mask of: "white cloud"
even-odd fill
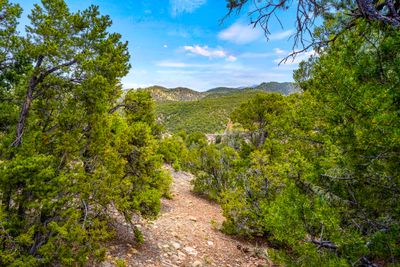
[[[192,54],[198,55],[212,59],[213,58],[224,58],[228,61],[232,62],[237,60],[238,59],[234,56],[229,54],[224,50],[220,48],[210,48],[207,46],[203,46],[196,45],[192,46],[183,46],[184,51],[186,51]]]
[[[212,58],[214,57],[218,58],[222,58],[227,56],[225,51],[221,49],[212,49],[207,46],[202,46],[197,45],[193,46],[184,46],[183,49],[194,54]]]
[[[280,40],[290,37],[294,32],[294,30],[289,30],[285,31],[273,33],[272,34],[268,36],[269,40]]]
[[[166,44],[163,45],[164,48],[168,48],[168,45]]]
[[[218,34],[218,37],[222,40],[229,41],[238,44],[247,44],[255,41],[259,39],[263,36],[263,32],[258,28],[254,28],[253,26],[249,25],[242,24],[241,22],[236,22],[228,28],[222,31]]]
[[[275,54],[280,55],[281,55],[286,53],[286,51],[279,48],[275,48],[274,50]]]
[[[191,13],[207,2],[207,0],[170,0],[171,14],[174,17],[180,14],[185,13]]]
[[[235,62],[237,59],[237,57],[230,55],[225,59],[230,62]]]

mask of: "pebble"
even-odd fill
[[[213,246],[215,244],[211,241],[207,241],[207,243],[209,246]]]
[[[173,248],[177,250],[181,248],[181,246],[178,242],[172,241],[171,244]]]
[[[198,253],[193,247],[184,247],[184,251],[185,251],[190,255],[196,256]]]
[[[192,216],[190,216],[189,219],[190,220],[194,222],[197,222],[197,218],[196,218]]]
[[[182,253],[184,252],[178,251],[178,255],[179,259],[181,259],[182,260],[186,258],[186,254]]]
[[[202,262],[198,261],[196,261],[192,263],[191,266],[194,267],[202,267],[203,266]]]

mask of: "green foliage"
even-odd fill
[[[163,158],[165,163],[170,164],[172,165],[175,170],[180,170],[181,168],[180,162],[182,158],[184,158],[187,153],[187,149],[184,142],[181,137],[177,136],[170,136],[172,137],[167,137],[162,139],[159,144],[158,151],[158,153],[162,155]]]
[[[220,192],[227,188],[232,182],[234,171],[236,167],[239,156],[233,148],[226,146],[222,147],[220,151],[215,145],[209,145],[199,150],[200,158],[200,163],[198,167],[198,171],[196,173],[196,179],[192,181],[194,186],[193,190],[194,192],[204,194],[209,198],[214,200],[218,199]]]
[[[226,219],[222,230],[227,233],[251,237],[258,236],[268,239],[270,246],[269,255],[277,262],[290,266],[365,266],[397,266],[400,260],[399,247],[399,162],[400,127],[398,117],[400,76],[399,31],[360,22],[354,29],[343,34],[332,44],[326,47],[318,57],[303,63],[295,75],[304,93],[284,97],[274,94],[258,96],[239,106],[232,114],[233,121],[239,122],[246,132],[234,136],[234,142],[228,136],[218,145],[209,145],[201,149],[207,159],[195,164],[197,168],[194,190],[203,193],[220,202]]]
[[[265,140],[268,136],[270,131],[273,126],[272,123],[276,121],[276,117],[280,116],[285,109],[285,103],[282,95],[276,93],[272,93],[263,95],[259,94],[247,102],[241,104],[231,115],[233,121],[241,124],[243,128],[249,131],[251,136],[251,141],[255,146],[259,146],[263,144]]]
[[[261,91],[252,89],[250,90],[242,90],[227,94],[213,94],[196,101],[176,102],[165,102],[157,103],[156,108],[157,117],[159,118],[165,126],[166,130],[172,133],[177,133],[183,130],[189,133],[201,132],[202,133],[211,133],[222,132],[224,131],[229,120],[229,117],[233,110],[243,102],[250,99],[258,94],[265,94]]]
[[[169,194],[170,176],[162,168],[162,158],[157,153],[160,128],[155,121],[154,104],[149,94],[141,92],[128,92],[120,104],[122,92],[119,81],[129,70],[127,44],[120,41],[120,34],[107,32],[112,23],[108,16],[101,16],[95,5],[73,14],[63,0],[43,0],[41,5],[35,5],[30,16],[31,23],[27,28],[25,37],[17,36],[15,32],[16,20],[20,13],[20,8],[2,0],[0,15],[7,14],[0,26],[0,36],[9,35],[16,39],[13,43],[23,42],[23,46],[12,46],[1,37],[0,52],[8,51],[11,61],[4,60],[4,55],[0,54],[0,64],[7,64],[8,72],[0,68],[0,98],[6,97],[9,101],[0,103],[0,265],[5,266],[75,266],[94,265],[105,258],[104,243],[113,236],[112,215],[115,208],[129,222],[134,212],[153,218],[160,209],[160,197]],[[140,233],[133,231],[138,243],[143,241]],[[121,108],[121,112],[114,112]]]

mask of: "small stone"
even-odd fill
[[[198,261],[196,261],[192,263],[191,266],[194,267],[202,267],[203,266],[202,262]]]
[[[192,247],[185,247],[184,250],[186,252],[190,255],[195,256],[199,253]]]
[[[181,245],[177,242],[172,241],[171,244],[172,247],[177,250],[181,248]]]
[[[184,252],[178,251],[178,255],[179,259],[181,259],[182,260],[186,258],[186,254],[182,253]]]
[[[209,246],[213,246],[215,244],[211,241],[207,241],[207,243]]]
[[[197,219],[195,217],[191,216],[190,215],[189,220],[190,220],[194,222],[197,222]]]

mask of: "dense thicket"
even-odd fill
[[[240,106],[231,116],[233,121],[241,124],[245,131],[223,139],[221,144],[212,144],[188,150],[195,155],[188,166],[196,175],[194,190],[220,202],[226,218],[223,229],[227,233],[248,236],[262,236],[270,242],[269,254],[275,261],[294,266],[369,266],[398,265],[400,261],[399,187],[400,137],[399,103],[400,89],[400,34],[398,30],[384,26],[359,22],[357,26],[340,36],[334,43],[324,47],[319,55],[302,64],[295,76],[304,93],[285,97],[276,94],[260,95]]]
[[[132,213],[137,212],[146,216],[154,216],[160,208],[160,197],[168,192],[169,177],[161,171],[162,158],[156,154],[159,130],[155,122],[154,105],[149,94],[130,92],[122,96],[120,80],[129,70],[127,44],[122,42],[119,34],[107,32],[112,22],[109,17],[100,15],[98,7],[92,6],[82,11],[71,12],[63,0],[43,0],[40,5],[35,5],[29,17],[31,24],[26,27],[26,36],[19,35],[15,29],[22,9],[5,1],[0,2],[0,177],[0,266],[75,266],[103,259],[105,251],[102,246],[113,234],[110,222],[115,219],[110,216],[117,210],[129,223]]]

